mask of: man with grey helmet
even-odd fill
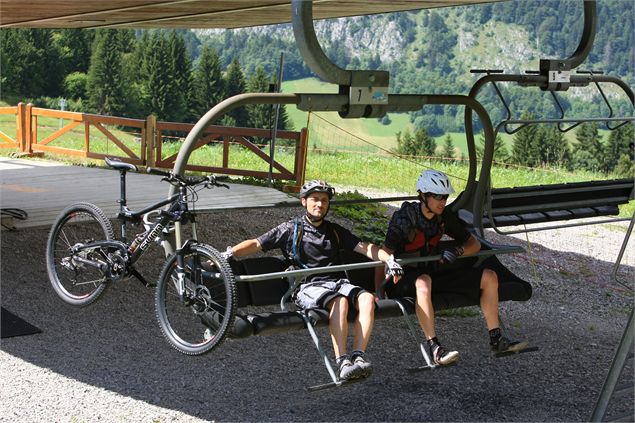
[[[239,257],[278,248],[291,259],[296,267],[305,268],[323,267],[340,264],[339,249],[351,250],[364,255],[373,260],[380,260],[386,263],[385,273],[396,276],[401,275],[402,269],[392,256],[373,244],[362,241],[345,228],[325,219],[335,190],[326,181],[314,180],[306,183],[301,189],[300,194],[301,203],[305,210],[304,215],[281,224],[257,238],[244,241],[228,249],[224,254],[227,258],[232,256]],[[343,380],[350,380],[369,376],[372,371],[372,366],[365,353],[373,329],[375,302],[372,294],[351,283],[343,272],[326,272],[307,277],[299,287],[294,296],[296,305],[303,309],[319,307],[329,310],[329,328],[338,367],[338,379]],[[352,355],[347,353],[348,322],[347,315],[351,307],[357,311],[353,326],[354,334]]]
[[[459,360],[459,352],[445,349],[439,341],[436,333],[432,295],[436,292],[463,293],[467,296],[480,299],[480,304],[489,332],[490,347],[493,353],[522,350],[527,347],[527,342],[513,342],[501,334],[498,313],[498,278],[496,272],[490,269],[473,268],[457,271],[447,270],[444,264],[455,262],[460,256],[473,254],[480,250],[481,244],[465,227],[463,223],[450,208],[446,207],[448,198],[454,191],[448,176],[444,173],[434,170],[424,170],[415,184],[420,201],[412,202],[405,202],[399,210],[394,213],[390,221],[383,248],[389,253],[394,253],[398,258],[428,256],[437,254],[441,256],[441,262],[425,262],[405,267],[403,277],[393,279],[394,284],[389,284],[386,289],[386,294],[390,297],[416,297],[416,315],[427,340],[434,362],[440,365],[449,365]],[[444,234],[456,240],[456,246],[440,250],[439,243]],[[380,284],[381,278],[378,274],[376,284]]]

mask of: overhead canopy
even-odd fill
[[[286,23],[291,22],[291,0],[94,0],[0,0],[0,27],[5,28],[194,28],[234,28]],[[383,13],[481,3],[489,3],[501,0],[313,0],[313,15],[315,19],[322,19]]]

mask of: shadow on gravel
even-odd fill
[[[455,367],[411,374],[405,369],[423,362],[402,321],[395,319],[378,321],[368,352],[376,367],[373,375],[367,382],[311,394],[304,387],[329,380],[306,332],[299,332],[227,342],[205,356],[189,357],[176,352],[162,339],[154,314],[154,293],[134,280],[110,287],[98,303],[83,309],[71,308],[60,301],[49,286],[44,261],[47,230],[2,233],[2,305],[43,330],[41,334],[2,340],[2,351],[65,377],[150,404],[206,420],[237,421],[569,421],[588,420],[624,326],[633,297],[609,284],[590,282],[550,267],[548,262],[538,266],[534,298],[526,303],[508,303],[503,306],[506,325],[512,336],[525,338],[540,348],[540,352],[499,359],[490,358],[484,325],[476,312],[439,317],[437,327],[441,341],[461,353],[461,362]],[[519,258],[510,258],[509,267],[527,280],[533,280],[531,265]],[[145,273],[158,275],[160,256],[150,261]],[[590,259],[574,254],[565,254],[570,267]],[[594,261],[593,267],[608,276],[612,263]],[[19,384],[20,372],[16,371],[6,384]],[[36,392],[36,396],[63,395],[57,392]],[[323,329],[320,334],[330,351],[330,343]],[[548,257],[551,252],[543,247],[538,257]]]

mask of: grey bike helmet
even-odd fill
[[[445,194],[449,195],[455,192],[448,177],[445,173],[434,170],[424,170],[421,174],[416,184],[416,190],[422,193]]]
[[[326,182],[322,180],[313,180],[308,182],[303,185],[300,191],[300,198],[304,198],[308,197],[311,193],[318,192],[323,192],[327,193],[330,201],[335,193],[335,189],[330,185]]]

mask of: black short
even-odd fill
[[[480,286],[483,268],[478,267],[476,268],[467,268],[441,273],[429,273],[432,280],[432,289],[433,295],[439,293],[459,293],[471,298],[480,299]],[[397,284],[389,284],[386,289],[387,296],[391,298],[410,297],[416,297],[415,281],[419,275],[427,273],[421,269],[405,268],[405,272]]]

